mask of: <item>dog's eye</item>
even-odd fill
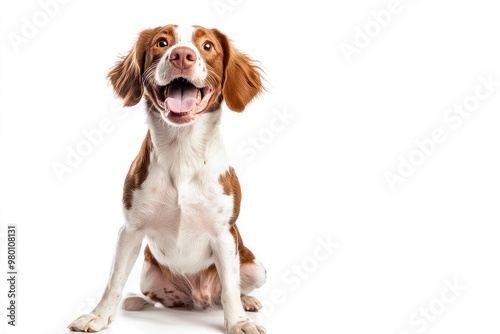
[[[157,43],[156,41],[156,46],[162,48],[167,47],[168,45],[168,44],[167,40],[163,39],[159,40]]]
[[[209,50],[210,52],[213,46],[212,43],[208,42],[207,42],[203,45],[203,49],[208,52]]]

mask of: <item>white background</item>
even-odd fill
[[[242,209],[238,225],[246,242],[268,269],[268,283],[254,294],[267,306],[258,320],[272,333],[491,333],[499,331],[500,297],[499,189],[500,89],[498,85],[455,130],[443,118],[449,108],[473,97],[482,77],[500,81],[500,54],[498,9],[491,0],[458,1],[402,0],[386,27],[378,26],[372,14],[388,8],[390,1],[305,1],[149,1],[66,1],[44,23],[41,3],[31,0],[2,2],[1,89],[1,251],[0,332],[58,334],[80,313],[91,311],[106,283],[117,233],[121,223],[121,193],[123,179],[146,133],[143,108],[121,109],[105,79],[110,66],[129,50],[140,30],[170,23],[189,23],[219,28],[264,68],[268,90],[242,114],[225,113],[222,126],[229,156],[237,164],[243,191]],[[117,318],[105,333],[224,333],[221,309],[200,312],[157,309],[138,313],[117,312]],[[6,224],[18,224],[18,316],[16,329],[6,325]],[[400,158],[418,157],[416,140],[428,139],[438,127],[447,137],[393,192],[383,174],[397,171]],[[85,141],[84,131],[95,130],[104,119],[112,120],[113,127],[79,164],[59,180],[53,169],[54,162],[64,163],[69,150]],[[341,50],[341,43],[362,43],[358,31],[370,27],[372,36],[348,62]],[[45,25],[15,48],[8,37],[22,36],[23,26],[37,18]],[[332,240],[340,245],[332,254],[321,252],[321,260],[313,258],[322,240]],[[269,132],[277,111],[291,116],[279,131]],[[137,291],[139,261],[124,292]],[[254,135],[261,140],[256,156],[244,153]],[[446,280],[463,286],[457,297],[447,290]],[[213,5],[227,2],[229,7],[221,14]],[[430,308],[430,321],[418,314]]]

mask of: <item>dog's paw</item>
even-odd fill
[[[110,324],[112,320],[110,316],[106,317],[103,317],[99,315],[91,314],[84,314],[71,323],[68,327],[69,330],[77,332],[89,332],[91,333],[99,331],[109,324]]]
[[[238,322],[232,326],[231,325],[228,329],[229,334],[266,334],[266,333],[265,329],[261,326],[259,326],[248,320],[244,320]]]
[[[262,308],[262,305],[255,297],[244,295],[241,296],[241,300],[244,310],[245,308],[245,311],[257,312],[258,311]]]

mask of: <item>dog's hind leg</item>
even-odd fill
[[[241,301],[243,306],[246,311],[250,311],[255,312],[259,310],[262,306],[260,302],[254,297],[247,295],[253,290],[260,287],[265,283],[266,279],[266,271],[262,264],[258,260],[254,259],[253,261],[241,264],[240,269],[240,275]]]

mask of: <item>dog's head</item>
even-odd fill
[[[118,62],[111,70],[108,77],[115,91],[124,101],[124,106],[134,106],[144,96],[149,107],[160,114],[161,118],[170,125],[178,126],[191,124],[200,114],[218,109],[223,99],[231,110],[239,112],[244,110],[245,106],[263,90],[259,69],[250,58],[235,49],[227,37],[216,29],[208,29],[197,26],[184,26],[168,25],[143,31],[139,36],[132,50]]]

